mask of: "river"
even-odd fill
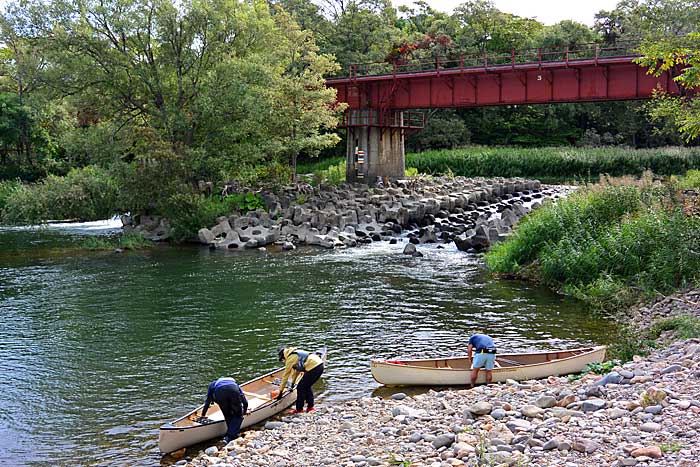
[[[347,250],[302,249],[284,253],[212,251],[195,246],[160,246],[148,250],[122,253],[81,251],[75,248],[86,235],[113,235],[116,227],[108,222],[34,229],[0,228],[0,466],[158,466],[161,459],[157,451],[157,426],[201,403],[209,380],[229,374],[242,381],[277,367],[276,352],[280,345],[292,344],[311,349],[326,345],[329,349],[329,364],[319,389],[321,404],[372,394],[378,386],[371,378],[368,361],[371,356],[450,355],[463,352],[470,329],[480,329],[494,336],[501,351],[560,348],[607,342],[613,323],[586,315],[580,304],[533,285],[489,279],[478,257],[457,251],[453,244],[439,250],[436,245],[420,247],[426,257],[414,258],[401,255],[403,246],[382,242]]]

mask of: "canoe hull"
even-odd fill
[[[381,384],[392,386],[457,386],[470,384],[471,368],[451,368],[450,363],[464,360],[464,357],[451,359],[412,361],[399,361],[371,360],[371,371],[375,380]],[[587,364],[604,361],[606,348],[604,345],[585,349],[578,349],[581,353],[566,358],[556,359],[539,363],[495,368],[492,373],[494,383],[503,382],[509,379],[520,381],[545,378],[549,376],[557,376],[580,372],[584,370]],[[485,372],[481,371],[477,379],[477,384],[486,384]],[[414,363],[426,364],[426,362],[436,362],[434,367],[420,366]],[[498,357],[517,358],[518,354],[507,354]],[[541,355],[552,354],[554,352],[542,352]],[[539,355],[537,354],[521,354],[525,355]]]
[[[208,419],[212,422],[205,424],[201,424],[195,421],[202,412],[203,404],[181,417],[160,427],[159,436],[159,451],[164,454],[173,452],[183,448],[215,438],[222,438],[226,433],[227,427],[222,413],[217,404],[213,404],[207,411]],[[271,391],[280,389],[276,379],[283,375],[284,368],[280,368],[245,383],[240,386],[247,398],[250,412],[245,415],[241,427],[246,428],[261,422],[281,412],[295,403],[297,396],[297,389],[286,392],[280,400],[271,399]],[[325,347],[317,352],[321,355],[325,364],[328,351]]]
[[[159,449],[161,453],[168,453],[173,452],[182,448],[206,441],[215,438],[222,438],[226,433],[227,428],[224,418],[217,419],[212,423],[204,425],[197,425],[186,427],[178,427],[171,424],[167,424],[161,427],[159,434]],[[241,428],[246,428],[261,422],[275,415],[289,407],[296,401],[297,392],[295,388],[292,392],[286,393],[281,400],[273,402],[245,415],[243,421]],[[189,416],[202,409],[201,407],[187,415]]]

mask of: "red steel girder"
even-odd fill
[[[483,66],[460,68],[439,69],[440,61],[436,63],[437,70],[398,72],[395,65],[392,73],[362,76],[355,72],[349,78],[328,79],[327,85],[338,89],[338,101],[347,102],[350,109],[375,108],[402,110],[426,108],[443,108],[576,102],[588,102],[650,98],[654,89],[662,89],[677,95],[679,90],[670,73],[665,73],[658,78],[648,75],[645,69],[634,63],[635,56],[611,57],[598,57],[597,48],[595,57],[580,59],[571,59],[567,53],[565,59],[556,61],[489,65],[486,60]]]

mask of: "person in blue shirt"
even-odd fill
[[[222,377],[210,383],[202,412],[201,417],[205,418],[210,405],[214,403],[218,404],[224,416],[227,426],[227,432],[223,440],[226,444],[240,436],[240,428],[245,414],[248,408],[248,402],[242,390],[233,378],[227,377]]]
[[[496,353],[496,347],[492,338],[486,334],[475,333],[470,338],[468,342],[468,360],[472,362],[471,383],[470,387],[473,388],[481,368],[485,368],[487,385],[492,382],[492,371],[495,365]],[[472,361],[472,353],[476,353]]]

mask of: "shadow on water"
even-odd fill
[[[378,386],[369,373],[370,357],[448,356],[463,353],[469,331],[478,327],[492,335],[503,352],[573,347],[607,342],[613,323],[587,314],[579,303],[529,284],[493,280],[483,273],[480,259],[448,247],[420,246],[425,258],[402,256],[403,245],[382,242],[349,250],[325,251],[305,249],[281,253],[212,251],[196,247],[167,247],[126,253],[52,254],[94,232],[57,228],[40,230],[0,230],[0,372],[5,378],[0,406],[0,458],[15,466],[158,466],[161,460],[157,448],[157,428],[202,402],[208,382],[221,375],[232,375],[242,382],[277,367],[276,348],[291,344],[306,348],[329,347],[328,364],[318,402],[326,404],[372,394]]]

